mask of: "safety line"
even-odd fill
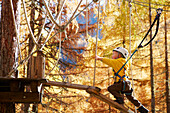
[[[97,41],[98,43],[99,31],[99,22],[100,14],[99,16],[100,12],[100,0],[98,3],[98,11],[97,24],[97,30],[96,39],[96,43],[95,56],[97,55],[97,43],[98,45]],[[94,73],[93,82],[93,86],[95,86],[95,81],[96,67],[96,60],[95,58],[94,69]]]
[[[142,48],[148,45],[155,37],[158,31],[159,25],[159,18],[162,12],[162,9],[158,8],[160,9],[157,9],[157,14],[154,21],[151,26],[150,28],[141,42],[134,52],[132,54],[130,57],[125,63],[117,72],[115,75],[119,75],[118,74],[124,67],[127,63],[138,50],[140,48]],[[151,30],[153,26],[156,21],[157,19],[157,26],[156,30],[157,30],[155,33],[155,34],[151,39],[149,42],[142,46],[143,41],[144,41],[148,34]]]
[[[131,54],[131,17],[132,9],[131,0],[129,2],[129,13],[130,11],[129,16],[129,44],[130,56]],[[130,68],[130,72],[132,79],[132,87],[134,90],[134,83],[132,71],[132,59],[131,57],[130,64],[131,62]],[[135,113],[137,113],[137,109],[135,105]],[[135,91],[132,92],[134,97],[135,97]]]
[[[149,6],[138,3],[134,2],[131,3],[133,3],[141,6],[148,7],[149,9]],[[162,11],[169,12],[170,12],[170,10],[164,10]],[[152,9],[156,9],[158,8],[152,7],[150,8]],[[125,0],[127,1],[129,0]]]
[[[166,6],[170,7],[170,5],[162,4],[151,3],[138,1],[134,1],[134,4],[136,2],[146,4],[148,4],[160,6]]]

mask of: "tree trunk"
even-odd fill
[[[168,45],[167,36],[167,29],[166,16],[166,11],[164,14],[165,28],[165,61],[166,75],[166,99],[167,109],[167,113],[169,113],[170,111],[170,106],[169,108],[170,104],[170,99],[169,86],[169,81],[168,83],[169,77],[168,63],[168,52],[167,43]]]
[[[123,0],[123,5],[122,3],[123,7],[122,13],[123,17],[123,31],[122,29],[123,33],[122,37],[123,35],[123,45],[124,49],[126,45],[125,46],[126,40],[126,18],[127,20],[126,15],[126,7],[125,0]]]
[[[151,112],[154,113],[155,113],[155,101],[154,86],[154,80],[153,65],[153,55],[152,42],[150,44],[150,70],[151,84]],[[151,1],[152,0],[149,0],[149,13],[150,27],[152,23],[151,22],[151,3],[150,5]],[[150,32],[150,40],[152,37],[152,29]]]
[[[0,77],[7,77],[8,73],[14,68],[15,64],[16,63],[18,58],[18,54],[15,52],[19,51],[17,49],[17,40],[14,23],[13,19],[12,10],[10,3],[10,0],[3,0],[2,2],[1,19],[0,36],[0,71]],[[15,113],[15,104],[13,103],[0,103],[0,113]],[[13,5],[15,16],[16,24],[19,21],[18,16],[19,18],[20,0],[13,0]],[[16,77],[17,72],[16,72],[11,76]],[[19,24],[17,26],[18,28]]]

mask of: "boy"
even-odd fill
[[[127,73],[125,72],[128,67],[127,63],[121,70],[118,74],[115,73],[119,71],[119,69],[125,64],[127,57],[128,59],[128,52],[125,48],[121,47],[118,47],[113,50],[113,52],[112,59],[107,58],[103,57],[96,56],[96,60],[100,60],[104,63],[113,68],[113,70],[115,74],[115,80],[114,84],[108,87],[108,91],[117,99],[115,101],[120,104],[122,104],[124,103],[123,98],[123,94],[125,94],[129,101],[130,100],[136,107],[140,107],[138,109],[139,112],[143,113],[147,113],[149,112],[138,100],[134,98],[132,94],[133,90],[131,87],[131,84],[129,80],[128,79]]]

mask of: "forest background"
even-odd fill
[[[100,2],[94,2],[90,0],[13,0],[13,10],[15,16],[9,15],[7,20],[4,19],[4,10],[11,9],[10,0],[6,0],[1,2],[1,29],[9,23],[11,22],[15,29],[13,29],[15,35],[8,42],[12,47],[12,59],[14,56],[14,60],[13,64],[9,64],[8,70],[2,72],[3,68],[1,66],[1,76],[18,76],[18,78],[37,78],[37,76],[31,75],[32,57],[40,55],[45,58],[44,69],[42,72],[43,78],[51,81],[64,82],[85,85],[94,86],[101,88],[101,93],[113,99],[115,98],[107,92],[107,87],[115,82],[112,80],[113,73],[111,68],[99,61],[95,61],[94,54],[105,57],[111,57],[112,51],[115,47],[121,46],[127,48],[131,54],[134,51],[148,30],[157,13],[156,12],[156,8],[161,8],[164,10],[160,17],[160,25],[158,34],[152,43],[153,44],[138,50],[138,51],[129,62],[130,66],[128,71],[129,77],[132,82],[135,97],[147,108],[151,111],[153,110],[153,93],[154,95],[154,104],[155,112],[160,113],[167,113],[167,91],[166,87],[169,80],[169,67],[167,68],[170,47],[169,40],[169,12],[170,2],[167,0],[142,0],[138,1],[118,0],[104,0]],[[51,86],[49,87],[45,87],[42,103],[37,105],[33,104],[15,104],[16,113],[17,112],[25,111],[23,112],[64,112],[68,113],[73,112],[77,113],[82,112],[104,112],[108,113],[111,112],[116,113],[120,111],[99,100],[89,95],[86,91],[61,87]],[[1,51],[2,52],[6,39],[2,37],[5,33],[1,30]],[[135,107],[125,98],[126,106],[135,111]],[[146,42],[151,38],[148,35]],[[156,31],[154,26],[152,34]],[[1,52],[1,58],[2,59],[4,57]],[[151,66],[151,59],[153,62],[153,66]]]

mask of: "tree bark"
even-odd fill
[[[12,9],[10,4],[10,0],[3,0],[2,2],[1,19],[0,36],[0,77],[7,77],[8,73],[15,67],[15,63],[16,63],[18,59],[17,49],[17,39],[16,34],[13,17],[12,13]],[[0,103],[0,113],[15,113],[15,104],[13,103]],[[19,18],[20,0],[13,0],[13,5],[15,17],[14,16],[16,23],[19,23]],[[16,77],[17,71],[11,76]],[[17,29],[19,26],[19,24],[17,24]]]
[[[166,16],[166,11],[164,14],[165,28],[165,61],[166,75],[166,99],[167,109],[167,113],[169,113],[170,111],[170,106],[169,108],[170,104],[170,99],[169,86],[169,81],[168,83],[169,77],[168,63],[168,52],[167,43],[168,45],[167,36],[167,29]]]
[[[122,13],[123,17],[123,36],[122,34],[123,38],[123,46],[125,49],[126,43],[126,5],[125,0],[123,0],[123,5],[122,3],[123,7]]]
[[[153,65],[153,55],[152,42],[150,44],[150,70],[151,84],[151,112],[154,113],[155,113],[155,101],[154,86],[154,80]],[[149,15],[150,27],[152,23],[151,22],[151,3],[150,5],[151,1],[152,0],[149,0]],[[150,32],[150,40],[152,37],[152,29]]]

